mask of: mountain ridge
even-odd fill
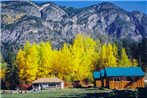
[[[138,42],[144,38],[147,38],[147,15],[144,13],[138,11],[128,12],[111,3],[107,2],[105,2],[98,4],[93,5],[83,8],[76,8],[70,7],[60,6],[54,3],[50,2],[41,5],[37,5],[36,3],[28,1],[18,1],[12,2],[2,2],[2,23],[1,21],[2,27],[2,33],[1,31],[2,38],[1,42],[5,48],[5,44],[12,44],[18,47],[22,46],[25,42],[28,39],[31,43],[36,42],[38,43],[42,41],[49,41],[52,43],[53,47],[57,49],[61,47],[64,42],[69,43],[73,42],[72,41],[75,37],[77,33],[83,33],[89,35],[94,39],[98,39],[102,36],[104,36],[104,42],[115,39],[115,38],[119,39],[117,40],[126,39]]]

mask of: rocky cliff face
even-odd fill
[[[11,2],[2,2],[1,8],[2,6],[1,14],[2,12],[1,31],[1,38],[2,46],[4,46],[8,44],[10,45],[12,44],[16,46],[21,46],[26,42],[24,41],[29,40],[31,43],[36,42],[38,43],[42,41],[51,41],[52,44],[54,48],[60,48],[64,42],[71,43],[73,38],[75,37],[77,33],[82,33],[87,34],[96,39],[101,37],[102,36],[106,38],[106,40],[113,40],[113,38],[122,39],[128,39],[134,41],[139,41],[143,38],[147,38],[147,15],[143,13],[135,11],[133,12],[128,12],[110,3],[106,2],[99,4],[94,5],[84,8],[79,9],[68,7],[59,6],[51,2],[42,5],[38,5],[32,2],[26,1],[15,1]]]

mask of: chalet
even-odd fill
[[[64,87],[64,81],[57,78],[40,78],[32,82],[32,86],[33,90],[41,90],[53,88],[58,88],[63,89]]]
[[[135,89],[139,87],[144,87],[144,73],[140,67],[121,67],[117,68],[106,68],[99,71],[95,71],[94,74],[95,83],[97,87],[106,87],[112,89]]]

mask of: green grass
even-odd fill
[[[118,91],[117,93],[113,91],[108,89],[104,89],[90,88],[72,88],[70,89],[59,89],[55,90],[57,89],[46,90],[34,92],[29,91],[28,93],[18,94],[1,94],[1,98],[90,98],[105,97],[120,97],[118,96],[126,97],[130,97],[128,96],[133,97],[131,96],[135,97],[136,92],[132,91]]]
[[[64,97],[72,98],[79,97],[83,97],[87,96],[87,94],[103,93],[110,91],[108,90],[99,90],[95,88],[91,88],[90,90],[90,88],[84,89],[80,88],[80,89],[73,88],[71,89],[60,89],[54,90],[56,89],[52,90],[47,90],[35,92],[31,92],[20,94],[1,94],[1,97],[4,98],[55,98],[53,97],[58,98],[66,98]]]

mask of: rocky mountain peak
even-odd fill
[[[99,3],[95,5],[93,5],[93,7],[98,8],[99,10],[102,9],[100,10],[104,9],[108,9],[117,8],[120,8],[118,7],[113,4],[109,2],[103,2],[101,3],[99,5]]]
[[[46,8],[52,4],[48,3],[45,3],[47,4],[43,4],[39,9],[40,11]]]
[[[78,8],[66,7],[60,6],[51,2],[43,3],[45,4],[38,5],[32,2],[19,1],[11,2],[13,1],[9,2],[6,2],[2,3],[1,18],[2,22],[2,38],[1,36],[2,41],[2,45],[7,44],[12,44],[17,46],[21,46],[26,42],[24,41],[29,40],[31,42],[52,41],[51,42],[54,48],[59,48],[61,47],[63,43],[68,42],[66,43],[71,43],[73,38],[75,37],[77,33],[84,33],[89,35],[95,39],[99,39],[102,35],[104,42],[107,41],[112,40],[115,38],[119,39],[117,40],[125,39],[129,39],[133,41],[139,41],[143,38],[147,37],[147,15],[139,12],[128,12],[120,8],[113,4],[108,2],[104,2],[99,4],[94,5],[83,8]]]
[[[41,4],[39,9],[40,11],[47,8],[51,7],[55,7],[59,6],[52,2],[47,2],[42,4]]]

